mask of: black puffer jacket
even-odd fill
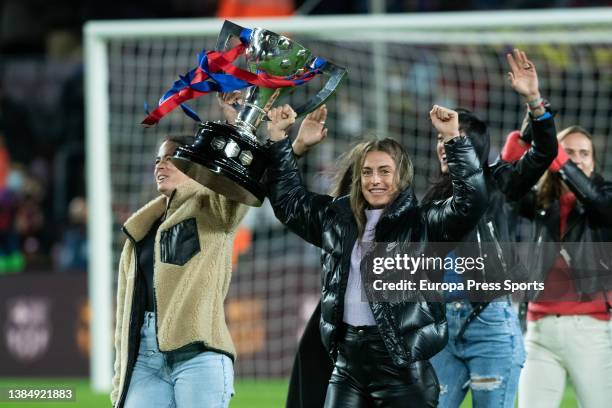
[[[268,171],[269,197],[278,219],[307,241],[322,248],[322,280],[321,337],[327,351],[335,359],[338,339],[337,332],[342,322],[344,299],[349,272],[351,251],[357,238],[357,226],[347,197],[337,199],[309,192],[304,188],[288,139],[274,144],[269,149],[271,164]],[[404,190],[387,208],[376,227],[375,242],[407,242],[452,241],[457,240],[475,225],[486,207],[487,197],[480,162],[468,137],[459,137],[446,144],[447,159],[453,182],[454,196],[447,200],[424,208],[419,206],[411,188]],[[447,327],[444,310],[441,304],[400,302],[396,303],[371,302],[371,309],[387,349],[396,365],[407,366],[413,362],[430,358],[445,346],[447,339]]]
[[[573,162],[569,161],[559,170],[559,175],[572,192],[576,195],[577,203],[569,215],[565,234],[560,237],[560,204],[558,199],[547,208],[540,208],[537,203],[535,192],[531,193],[521,201],[520,214],[534,221],[534,244],[531,248],[529,267],[537,281],[544,282],[548,273],[559,255],[562,253],[572,272],[573,281],[579,294],[589,294],[612,289],[612,264],[610,253],[612,246],[612,182],[605,181],[601,175],[593,173],[589,179]]]

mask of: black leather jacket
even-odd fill
[[[338,329],[342,323],[344,299],[349,272],[351,251],[357,238],[357,226],[347,197],[336,199],[329,196],[308,192],[302,183],[289,141],[285,140],[271,145],[269,152],[271,162],[268,170],[269,198],[278,219],[306,241],[322,248],[322,302],[320,327],[323,344],[334,360],[336,356],[338,337]],[[458,137],[445,145],[455,195],[446,201],[423,207],[418,204],[411,188],[404,190],[387,208],[376,227],[375,238],[376,242],[416,242],[457,240],[475,225],[485,209],[487,200],[486,190],[480,162],[468,137]],[[448,337],[444,306],[438,303],[380,302],[370,302],[371,309],[384,342],[395,364],[399,366],[407,366],[413,362],[430,358],[445,346]]]
[[[520,201],[520,214],[534,221],[533,246],[529,257],[530,261],[529,269],[534,274],[534,278],[543,282],[555,261],[562,252],[571,270],[574,283],[579,294],[589,294],[612,289],[612,265],[610,254],[612,235],[612,183],[604,180],[600,174],[593,173],[589,179],[573,162],[569,161],[559,170],[559,175],[571,191],[576,195],[577,203],[569,215],[565,234],[560,237],[560,204],[558,199],[547,208],[539,208],[534,191]]]
[[[516,233],[515,227],[516,215],[515,209],[512,203],[527,195],[547,169],[557,155],[558,148],[554,121],[552,117],[541,121],[531,120],[532,143],[530,148],[516,163],[509,163],[499,159],[485,170],[485,175],[489,197],[489,202],[485,213],[478,222],[477,226],[462,239],[463,242],[475,243],[480,251],[479,256],[485,255],[485,267],[482,272],[476,270],[474,274],[465,277],[482,282],[502,282],[507,279],[518,281],[526,278],[527,272],[523,265],[519,262],[518,256],[513,250]],[[496,293],[492,291],[487,294],[493,299],[504,292]],[[483,153],[484,157],[488,156],[488,151]]]

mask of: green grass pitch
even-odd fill
[[[88,379],[62,378],[20,379],[0,378],[0,389],[20,387],[69,387],[75,389],[76,401],[72,402],[12,402],[0,401],[0,408],[111,408],[110,401],[107,394],[95,394],[90,390]],[[286,380],[240,380],[235,383],[236,394],[230,404],[230,408],[283,408],[288,384]],[[560,408],[574,408],[578,406],[572,390],[568,387]],[[471,403],[469,395],[460,408],[471,408]]]

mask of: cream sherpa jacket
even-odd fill
[[[230,200],[191,180],[179,185],[167,202],[165,195],[154,199],[130,217],[124,225],[124,231],[129,237],[124,246],[119,263],[115,339],[116,355],[112,385],[111,400],[114,406],[122,407],[129,384],[125,382],[131,375],[138,345],[129,345],[130,331],[139,330],[132,320],[132,309],[138,299],[133,299],[137,273],[135,243],[144,238],[154,222],[166,214],[157,232],[155,240],[154,282],[157,324],[157,338],[160,351],[170,351],[192,343],[200,343],[207,347],[234,357],[235,351],[225,319],[224,303],[231,277],[231,257],[235,232],[248,207]]]

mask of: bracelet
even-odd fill
[[[540,107],[544,107],[544,99],[540,97],[539,98],[529,101],[526,102],[527,105],[530,110],[534,110]]]

